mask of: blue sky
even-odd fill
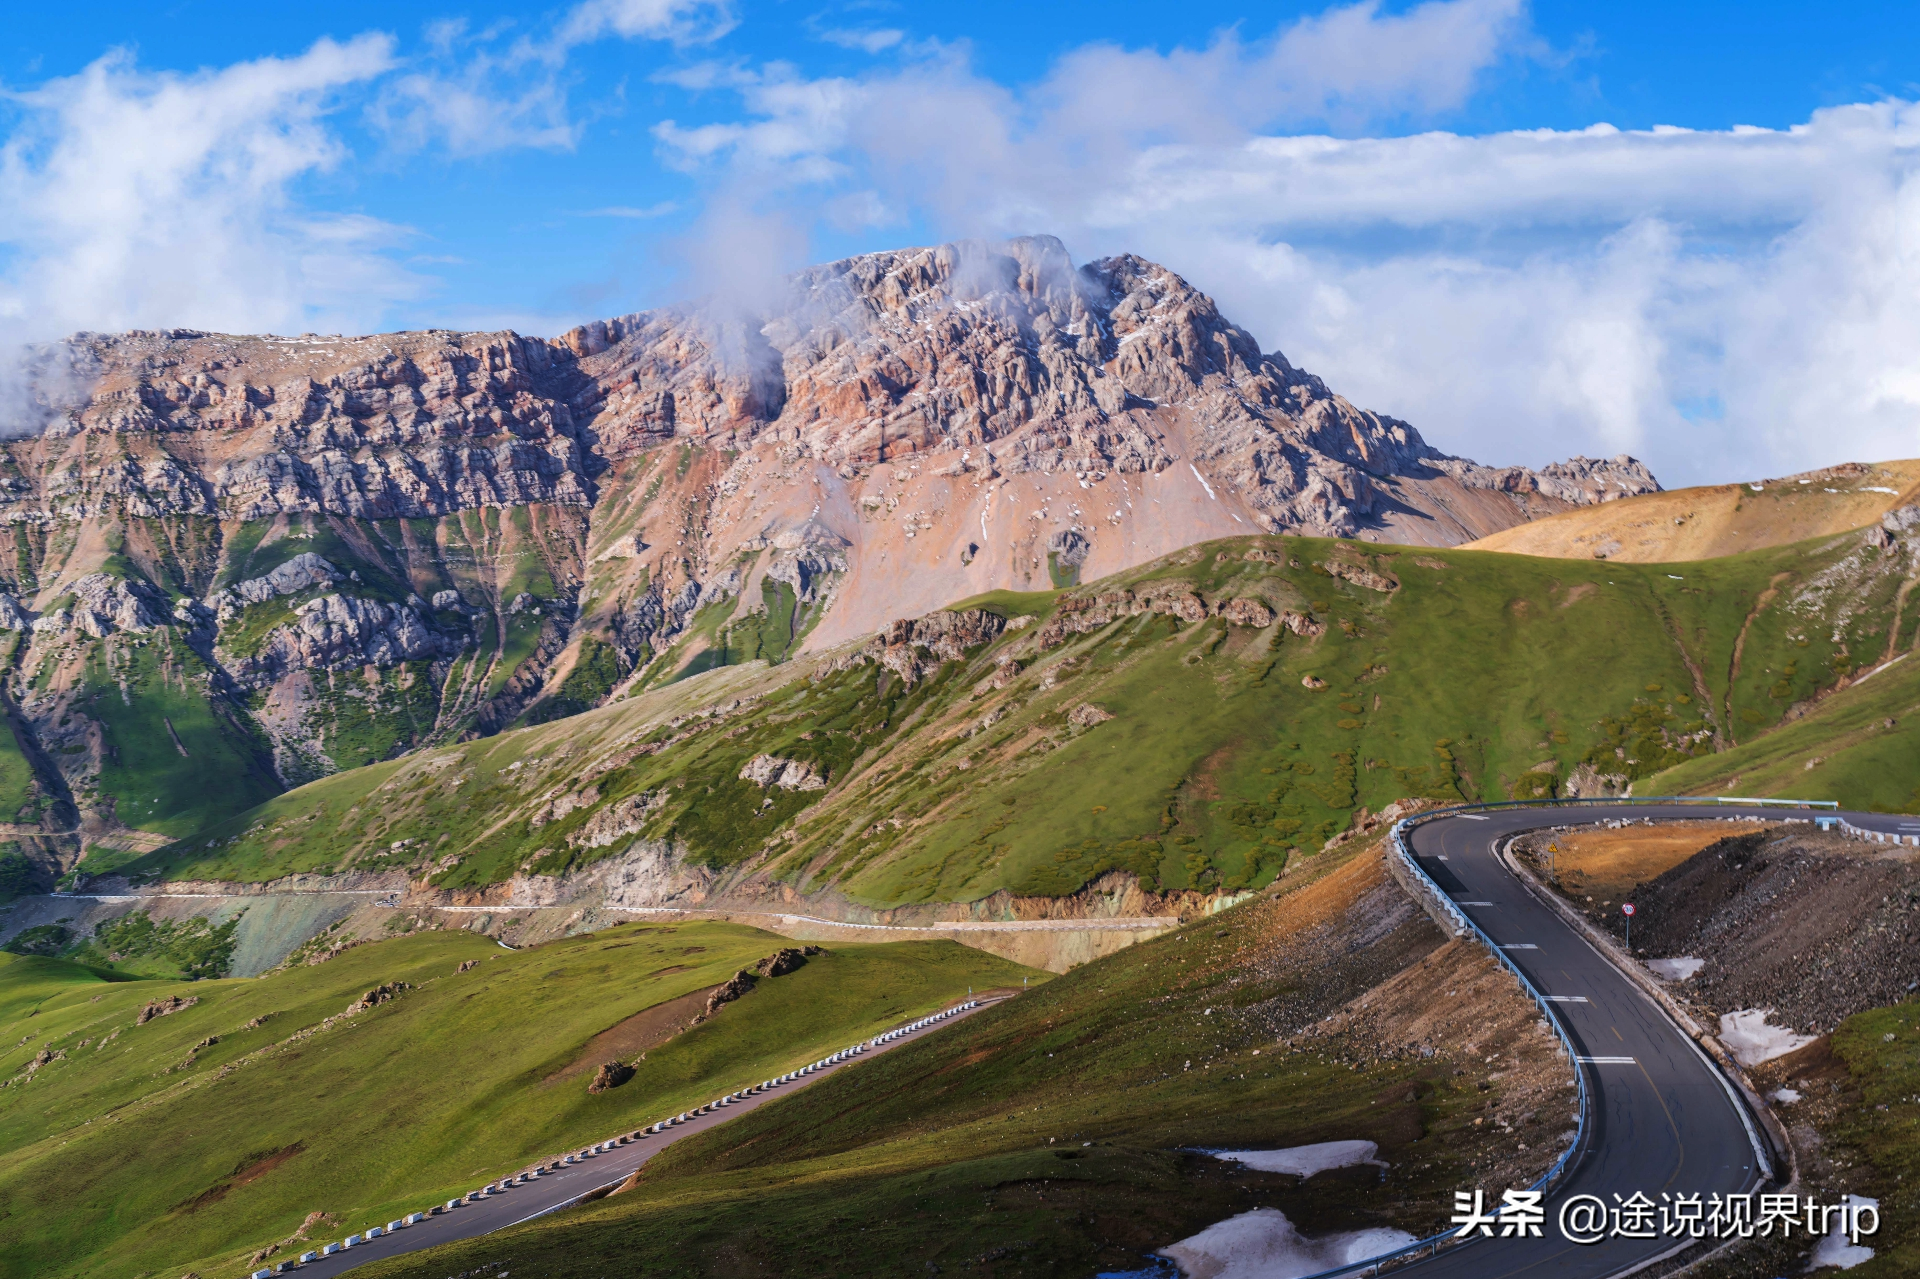
[[[1240,7],[1121,3],[917,5],[583,0],[551,6],[177,3],[16,11],[0,37],[0,335],[36,340],[79,328],[158,326],[297,330],[510,326],[538,333],[715,289],[754,300],[779,271],[828,256],[968,235],[1056,232],[1080,258],[1134,249],[1184,272],[1258,336],[1363,405],[1409,419],[1439,446],[1499,463],[1629,450],[1672,483],[1770,474],[1857,457],[1914,456],[1920,387],[1908,354],[1920,330],[1920,187],[1909,189],[1920,132],[1920,21],[1895,4],[1583,5],[1496,0]]]

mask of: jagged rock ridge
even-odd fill
[[[49,375],[29,435],[5,443],[0,525],[0,630],[15,632],[10,696],[16,725],[38,745],[23,820],[92,823],[101,830],[164,816],[166,785],[118,776],[102,690],[131,706],[149,687],[192,688],[213,707],[201,728],[169,715],[169,748],[198,771],[262,757],[281,786],[432,742],[575,712],[672,673],[837,643],[987,589],[1033,589],[1107,574],[1201,539],[1259,529],[1449,545],[1543,514],[1658,487],[1637,461],[1576,459],[1538,471],[1488,468],[1432,449],[1408,423],[1359,409],[1221,316],[1213,302],[1170,270],[1129,254],[1075,267],[1058,241],[1037,237],[863,255],[798,273],[761,314],[693,304],[595,322],[555,338],[435,331],[369,336],[240,337],[181,330],[79,335],[39,354]],[[939,643],[882,636],[887,662],[913,670]],[[135,811],[125,792],[158,790]]]

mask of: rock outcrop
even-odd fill
[[[610,1061],[600,1065],[588,1087],[588,1092],[594,1094],[601,1093],[620,1086],[632,1079],[636,1072],[633,1066],[619,1061]]]
[[[764,788],[774,787],[791,790],[808,791],[824,789],[827,785],[827,779],[814,764],[770,755],[759,755],[751,759],[739,772],[739,778]]]
[[[778,977],[797,970],[805,964],[810,957],[824,953],[821,947],[810,945],[800,948],[783,948],[764,958],[756,965],[755,972],[764,977]]]
[[[182,997],[176,995],[148,1002],[136,1016],[135,1025],[144,1025],[158,1017],[164,1017],[191,1007],[199,1002],[198,997]]]
[[[588,709],[654,668],[768,660],[882,631],[867,656],[913,686],[1002,625],[989,612],[935,613],[947,602],[1001,589],[1034,590],[1113,573],[1200,540],[1263,530],[1450,545],[1548,513],[1658,487],[1637,461],[1574,459],[1538,470],[1486,467],[1431,448],[1408,423],[1358,408],[1223,317],[1212,300],[1167,268],[1128,254],[1076,266],[1057,240],[1035,237],[872,253],[796,273],[753,315],[697,303],[595,322],[549,340],[501,331],[246,337],[177,329],[77,335],[38,351],[32,411],[0,443],[9,476],[0,493],[0,630],[19,634],[20,721],[37,736],[41,795],[108,829],[128,821],[135,796],[111,794],[107,727],[91,713],[104,670],[129,704],[160,683],[207,699],[203,726],[259,785],[234,789],[234,812],[285,786],[416,747]],[[1245,600],[1220,616],[1263,628],[1265,605]],[[162,750],[194,750],[170,711]],[[783,772],[764,784],[805,790],[821,779]],[[1190,619],[1196,598],[1147,604]],[[149,677],[131,670],[131,651],[148,652]],[[105,663],[84,649],[125,644]],[[1094,604],[1070,628],[1118,607]],[[927,614],[902,632],[890,618]]]
[[[349,1005],[345,1012],[351,1014],[366,1011],[393,1000],[412,988],[411,984],[406,982],[394,982],[382,984],[368,990],[357,1000]]]
[[[729,980],[711,992],[706,1003],[706,1014],[711,1015],[726,1003],[733,1002],[751,991],[757,983],[755,975],[745,970],[739,970]]]

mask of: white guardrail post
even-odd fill
[[[338,1243],[328,1243],[317,1250],[253,1273],[249,1279],[264,1279],[364,1243],[483,1198],[505,1193],[513,1186],[526,1183],[561,1167],[639,1140],[690,1120],[695,1115],[713,1112],[784,1083],[849,1060],[881,1044],[979,1007],[978,1001],[971,999],[905,1026],[831,1054],[795,1072],[743,1088],[689,1112],[639,1128],[552,1161],[543,1160],[534,1169],[501,1180],[423,1212],[410,1213],[385,1225],[371,1227],[363,1234],[350,1235]],[[572,1205],[574,1199],[542,1211],[548,1212]]]
[[[1389,831],[1390,852],[1456,923],[1459,935],[1472,934],[1518,981],[1555,1034],[1574,1069],[1578,1093],[1577,1121],[1574,1139],[1549,1170],[1528,1188],[1544,1192],[1562,1175],[1588,1133],[1590,1104],[1585,1073],[1578,1064],[1578,1055],[1556,1011],[1520,969],[1456,904],[1418,863],[1407,844],[1404,834],[1419,824],[1467,812],[1513,808],[1575,807],[1605,805],[1636,806],[1667,804],[1732,804],[1807,809],[1838,809],[1838,802],[1789,799],[1664,796],[1639,798],[1628,796],[1590,799],[1536,800],[1465,804],[1418,814],[1397,821]],[[1386,1263],[1428,1251],[1435,1255],[1454,1235],[1452,1229],[1385,1253],[1312,1274],[1304,1279],[1332,1279],[1378,1268]],[[1875,832],[1860,832],[1866,838],[1875,838]]]

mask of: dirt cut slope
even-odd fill
[[[1698,561],[1838,534],[1873,524],[1888,513],[1920,499],[1920,460],[1899,460],[1873,464],[1852,463],[1784,478],[1647,493],[1571,510],[1494,533],[1467,544],[1474,549],[1559,558],[1591,558],[1640,563]]]
[[[1794,823],[1722,838],[1652,880],[1629,889],[1637,908],[1631,933],[1635,956],[1693,958],[1705,961],[1693,977],[1675,984],[1675,991],[1695,1005],[1704,1024],[1714,1025],[1722,1015],[1749,1009],[1772,1009],[1772,1023],[1805,1034],[1829,1033],[1849,1016],[1898,1000],[1920,985],[1920,856],[1910,849],[1899,853]],[[1572,896],[1595,925],[1624,940],[1624,919],[1616,906],[1589,903],[1584,892]],[[1523,840],[1537,862],[1539,846],[1557,834],[1542,833]]]

